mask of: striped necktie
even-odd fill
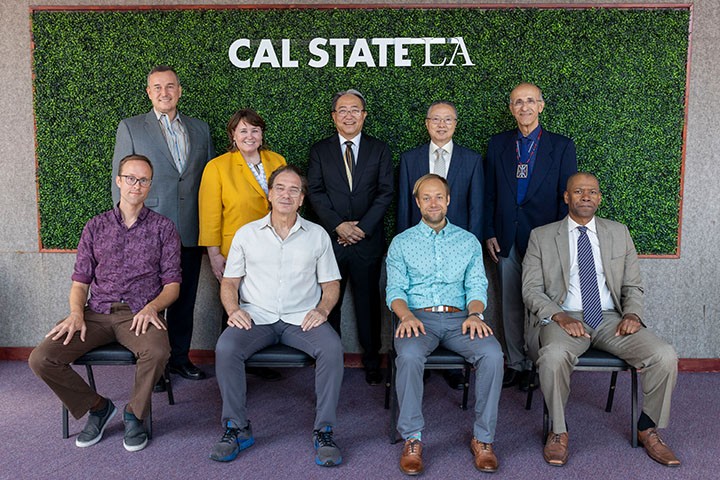
[[[579,273],[581,297],[583,312],[583,318],[585,322],[594,329],[598,327],[602,320],[602,308],[597,280],[595,265],[591,244],[587,232],[587,227],[583,226],[578,226],[579,235],[577,243],[577,257]]]
[[[446,151],[442,148],[439,148],[435,150],[436,158],[434,161],[434,173],[446,179],[446,166],[445,155]]]
[[[350,190],[352,190],[353,178],[354,160],[354,156],[352,148],[353,146],[353,141],[345,141],[344,144],[346,148],[344,154],[345,166],[349,184]]]

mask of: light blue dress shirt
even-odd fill
[[[487,289],[488,283],[484,269],[481,245],[474,235],[448,222],[440,232],[436,232],[421,220],[417,225],[396,236],[390,245],[386,261],[387,269],[387,279],[386,300],[388,308],[395,299],[404,300],[410,309],[416,309],[440,305],[449,305],[464,310],[470,301],[479,300],[487,307]]]

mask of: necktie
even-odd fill
[[[344,154],[345,165],[349,186],[352,191],[353,176],[354,160],[354,156],[352,148],[354,142],[350,141],[346,141],[344,144],[346,148]]]
[[[580,284],[582,307],[583,305],[583,318],[585,322],[594,329],[598,327],[602,320],[602,309],[597,281],[595,265],[592,249],[589,238],[587,234],[587,227],[579,225],[578,229],[580,233],[577,243],[577,250]]]
[[[182,173],[185,165],[184,153],[181,148],[178,136],[179,135],[173,128],[167,115],[163,114],[161,117],[168,137],[170,140],[168,143],[174,161],[178,172]]]
[[[436,158],[434,161],[434,173],[446,179],[446,172],[445,155],[446,151],[442,148],[438,148],[435,152]]]

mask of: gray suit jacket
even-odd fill
[[[570,263],[568,232],[568,222],[567,218],[532,230],[522,269],[522,291],[524,302],[529,312],[526,319],[525,334],[530,357],[536,361],[539,348],[539,336],[542,319],[549,319],[555,314],[563,311],[561,306],[568,294]],[[601,253],[601,259],[608,287],[616,309],[622,315],[633,313],[642,319],[643,313],[643,289],[638,260],[634,244],[626,226],[610,220],[595,217]]]
[[[199,186],[205,166],[215,155],[209,127],[206,122],[178,113],[188,131],[189,141],[189,153],[184,172],[180,174],[177,170],[158,121],[153,110],[147,113],[122,120],[117,129],[112,172],[112,194],[114,203],[119,202],[119,190],[114,182],[120,160],[130,154],[140,154],[146,156],[151,160],[154,169],[153,182],[149,195],[145,202],[147,207],[169,218],[174,222],[182,240],[182,245],[188,247],[197,246],[199,229],[198,208],[198,196]]]

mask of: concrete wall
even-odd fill
[[[75,255],[68,253],[39,253],[35,175],[34,132],[31,73],[31,40],[29,26],[29,5],[199,5],[228,4],[227,0],[205,1],[200,0],[151,2],[94,0],[46,1],[4,0],[0,5],[0,188],[0,301],[0,347],[25,347],[37,344],[53,323],[66,315],[70,277]],[[720,303],[717,292],[720,279],[717,269],[720,252],[720,205],[714,195],[720,186],[718,174],[720,139],[716,132],[720,117],[720,6],[716,0],[697,0],[693,2],[691,67],[681,237],[681,255],[679,259],[643,259],[641,265],[646,286],[647,319],[656,331],[676,347],[680,356],[686,358],[720,358]],[[218,331],[220,310],[217,300],[217,284],[205,265],[196,312],[196,326],[193,349],[213,350]],[[344,340],[347,351],[358,351],[352,328],[348,328]],[[319,4],[335,2],[263,1],[255,2],[240,1],[235,3]],[[493,0],[493,4],[546,5],[551,1],[513,2]],[[582,4],[622,4],[628,1],[588,0]],[[433,6],[436,2],[412,0],[408,2],[395,1],[387,4],[422,3]],[[580,3],[566,0],[553,2],[558,5],[573,5]],[[491,287],[490,315],[495,295]],[[652,4],[673,4],[677,2],[664,0]],[[496,275],[490,274],[492,284]]]

